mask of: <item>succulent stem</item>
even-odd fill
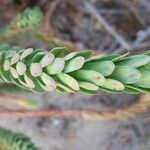
[[[139,55],[129,56],[126,54],[122,55],[118,54],[113,54],[102,56],[91,56],[91,52],[89,51],[73,52],[69,54],[66,54],[66,49],[64,53],[64,48],[60,47],[56,47],[49,52],[43,50],[37,49],[33,50],[32,48],[25,49],[15,46],[16,47],[11,47],[7,45],[0,45],[0,79],[5,82],[12,83],[29,90],[40,93],[44,91],[51,91],[56,90],[62,93],[70,92],[74,93],[80,91],[87,94],[96,94],[100,91],[104,91],[112,93],[127,93],[131,94],[146,93],[150,93],[150,58],[149,51],[143,54]]]

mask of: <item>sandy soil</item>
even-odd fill
[[[43,150],[82,150],[80,149],[87,150],[149,150],[150,148],[149,140],[150,136],[149,127],[150,129],[149,122],[145,121],[142,117],[137,117],[133,119],[125,121],[107,121],[103,120],[99,121],[93,120],[87,120],[77,117],[66,117],[40,118],[36,117],[28,118],[6,117],[1,117],[0,122],[0,126],[17,131],[24,133],[32,138],[32,139],[36,144],[38,146]],[[81,107],[86,106],[88,109],[88,106],[93,107],[99,107],[99,108],[103,107],[102,103],[96,100],[92,100],[92,97],[80,94],[76,96],[73,96],[68,94],[62,95],[55,93],[48,94],[46,93],[41,95],[31,94],[20,94],[19,97],[35,100],[39,102],[41,106],[46,108],[49,107],[59,107],[63,108],[72,107]]]

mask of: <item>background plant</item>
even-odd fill
[[[3,150],[18,150],[16,149],[21,150],[36,150],[39,148],[35,148],[37,147],[31,142],[30,138],[22,134],[18,133],[14,133],[9,130],[8,130],[1,128],[0,129],[0,149]]]
[[[38,7],[34,7],[32,8],[28,8],[26,9],[21,13],[14,18],[5,28],[1,30],[0,35],[0,39],[3,40],[6,38],[10,38],[11,37],[19,34],[19,33],[23,34],[21,33],[26,32],[29,30],[31,31],[32,30],[39,26],[42,22],[43,18],[43,14],[40,8]]]

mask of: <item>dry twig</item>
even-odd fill
[[[96,11],[96,10],[89,2],[85,1],[85,4],[84,2],[86,9],[87,7],[87,9],[92,15],[96,17],[100,24],[104,25],[103,26],[107,31],[108,32],[113,36],[118,43],[120,43],[121,46],[125,49],[126,49],[130,50],[131,48],[129,44],[125,41],[125,39],[114,30],[110,24],[109,26],[109,24],[106,20],[101,14]]]
[[[103,109],[99,110],[87,109],[82,109],[64,110],[53,109],[51,110],[0,110],[0,116],[4,116],[21,117],[58,117],[74,116],[83,117],[84,119],[101,120],[124,120],[132,118],[144,112],[149,108],[150,108],[150,102],[149,100],[150,94],[145,94],[147,95],[142,95],[140,99],[137,103],[125,108],[121,109],[114,109],[116,108],[110,109]]]

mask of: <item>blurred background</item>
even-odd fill
[[[61,94],[54,92],[48,93],[36,94],[22,90],[13,85],[9,85],[2,83],[0,85],[0,109],[13,110],[14,116],[7,115],[7,111],[2,114],[0,110],[0,126],[17,131],[21,132],[31,137],[34,143],[43,150],[130,150],[150,150],[150,113],[149,109],[150,105],[150,94],[134,95],[129,95],[125,94],[115,95],[109,94],[102,92],[95,96],[85,95],[80,93],[74,94]],[[17,45],[26,48],[32,47],[35,48],[42,48],[48,51],[55,46],[66,46],[70,52],[88,49],[94,50],[95,54],[123,53],[128,51],[132,54],[136,54],[144,52],[150,48],[150,0],[0,0],[0,43],[7,43],[11,45]],[[79,116],[74,116],[34,117],[28,117],[25,115],[22,117],[15,116],[15,110],[29,109],[36,110],[57,110],[78,109],[89,109],[97,110],[107,109],[100,114],[86,114],[84,118]]]

